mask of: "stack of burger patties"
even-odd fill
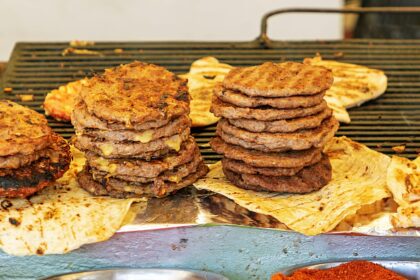
[[[331,180],[331,167],[328,157],[322,153],[324,146],[334,135],[338,128],[338,123],[323,98],[326,90],[332,85],[333,79],[332,73],[328,69],[294,62],[278,63],[268,62],[258,66],[234,69],[225,78],[222,86],[216,89],[212,104],[212,112],[217,116],[222,117],[217,126],[217,136],[211,142],[211,146],[216,152],[224,155],[222,162],[224,174],[231,182],[239,187],[259,191],[268,191],[298,193],[305,193],[320,189]]]
[[[118,198],[133,197],[162,197],[191,184],[207,173],[208,169],[203,162],[198,147],[190,133],[191,122],[188,116],[189,110],[189,98],[186,82],[167,70],[155,65],[136,62],[107,70],[104,74],[93,78],[83,87],[72,115],[72,122],[76,130],[75,146],[85,152],[87,162],[84,169],[78,176],[79,184],[86,190],[95,195],[107,195]]]
[[[68,170],[71,159],[70,149],[67,141],[60,136],[54,133],[48,125],[46,118],[42,115],[30,109],[9,101],[4,100],[0,100],[0,196],[10,198],[19,197],[23,198],[31,195],[49,185],[59,178]],[[2,208],[8,208],[7,204],[2,204]]]

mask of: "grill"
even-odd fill
[[[74,55],[62,56],[63,50],[69,47],[69,43],[20,43],[16,44],[2,82],[2,88],[12,88],[13,92],[3,92],[3,97],[27,106],[39,112],[44,112],[41,106],[47,92],[65,83],[91,75],[106,68],[138,60],[163,66],[176,73],[188,72],[191,62],[204,56],[214,56],[223,62],[236,66],[247,66],[269,61],[289,60],[300,61],[306,57],[312,57],[318,52],[326,59],[333,59],[345,62],[360,64],[384,70],[388,78],[388,90],[383,96],[358,108],[349,109],[352,121],[349,125],[342,124],[337,136],[345,135],[374,149],[389,154],[394,154],[392,147],[398,145],[405,145],[406,149],[401,155],[410,158],[416,157],[420,150],[420,40],[377,40],[356,39],[341,41],[301,41],[295,42],[271,41],[269,49],[257,41],[247,42],[132,42],[109,43],[105,42],[86,47],[90,50],[98,51],[102,55]],[[215,125],[205,128],[193,129],[193,133],[207,162],[213,162],[221,158],[206,145],[215,132]],[[50,125],[56,131],[68,139],[73,133],[73,126],[49,118]],[[34,94],[34,101],[21,102],[17,95],[21,94]],[[122,48],[122,52],[114,51]]]

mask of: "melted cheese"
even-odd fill
[[[180,182],[182,178],[180,176],[172,175],[173,176],[169,176],[168,179],[169,181],[173,182],[178,183]]]
[[[179,135],[175,135],[169,138],[169,139],[165,141],[165,144],[170,148],[176,151],[179,151],[180,149],[182,140],[181,139]]]
[[[148,129],[150,130],[145,130],[145,131],[135,136],[134,140],[136,141],[140,141],[142,143],[147,143],[151,141],[153,136],[153,130]]]
[[[106,156],[108,156],[112,154],[113,150],[113,148],[111,144],[103,144],[100,146],[100,150],[101,150],[103,155]]]
[[[103,158],[99,158],[95,159],[96,164],[98,164],[98,168],[102,171],[107,172],[111,174],[113,174],[115,173],[117,169],[117,165],[115,164],[110,163],[109,161]]]

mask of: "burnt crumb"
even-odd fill
[[[0,204],[3,209],[6,210],[9,208],[13,206],[12,202],[6,199],[6,200],[1,201],[1,203]]]
[[[189,97],[188,92],[180,92],[176,97],[177,100],[187,102],[189,101]]]
[[[180,241],[180,243],[184,243],[184,244],[188,242],[188,239],[184,238],[181,238]]]
[[[15,226],[18,226],[22,223],[15,218],[11,217],[9,219],[9,223]]]
[[[212,80],[216,78],[216,75],[203,75],[204,78],[210,80]]]
[[[39,255],[44,255],[44,249],[40,248],[39,247],[36,251],[36,254]]]

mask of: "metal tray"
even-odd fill
[[[157,279],[164,280],[227,280],[229,279],[221,275],[209,272],[192,270],[161,269],[112,269],[108,270],[99,270],[73,273],[58,275],[46,278],[43,280],[93,280],[97,279],[106,280],[153,280]]]
[[[376,260],[371,262],[378,264],[399,274],[400,275],[405,277],[410,280],[416,280],[420,279],[420,261],[380,261]],[[295,267],[282,272],[286,275],[291,275],[295,270],[304,268],[309,269],[326,269],[334,267],[346,262],[330,262],[328,263],[322,263],[314,265],[299,267]]]

